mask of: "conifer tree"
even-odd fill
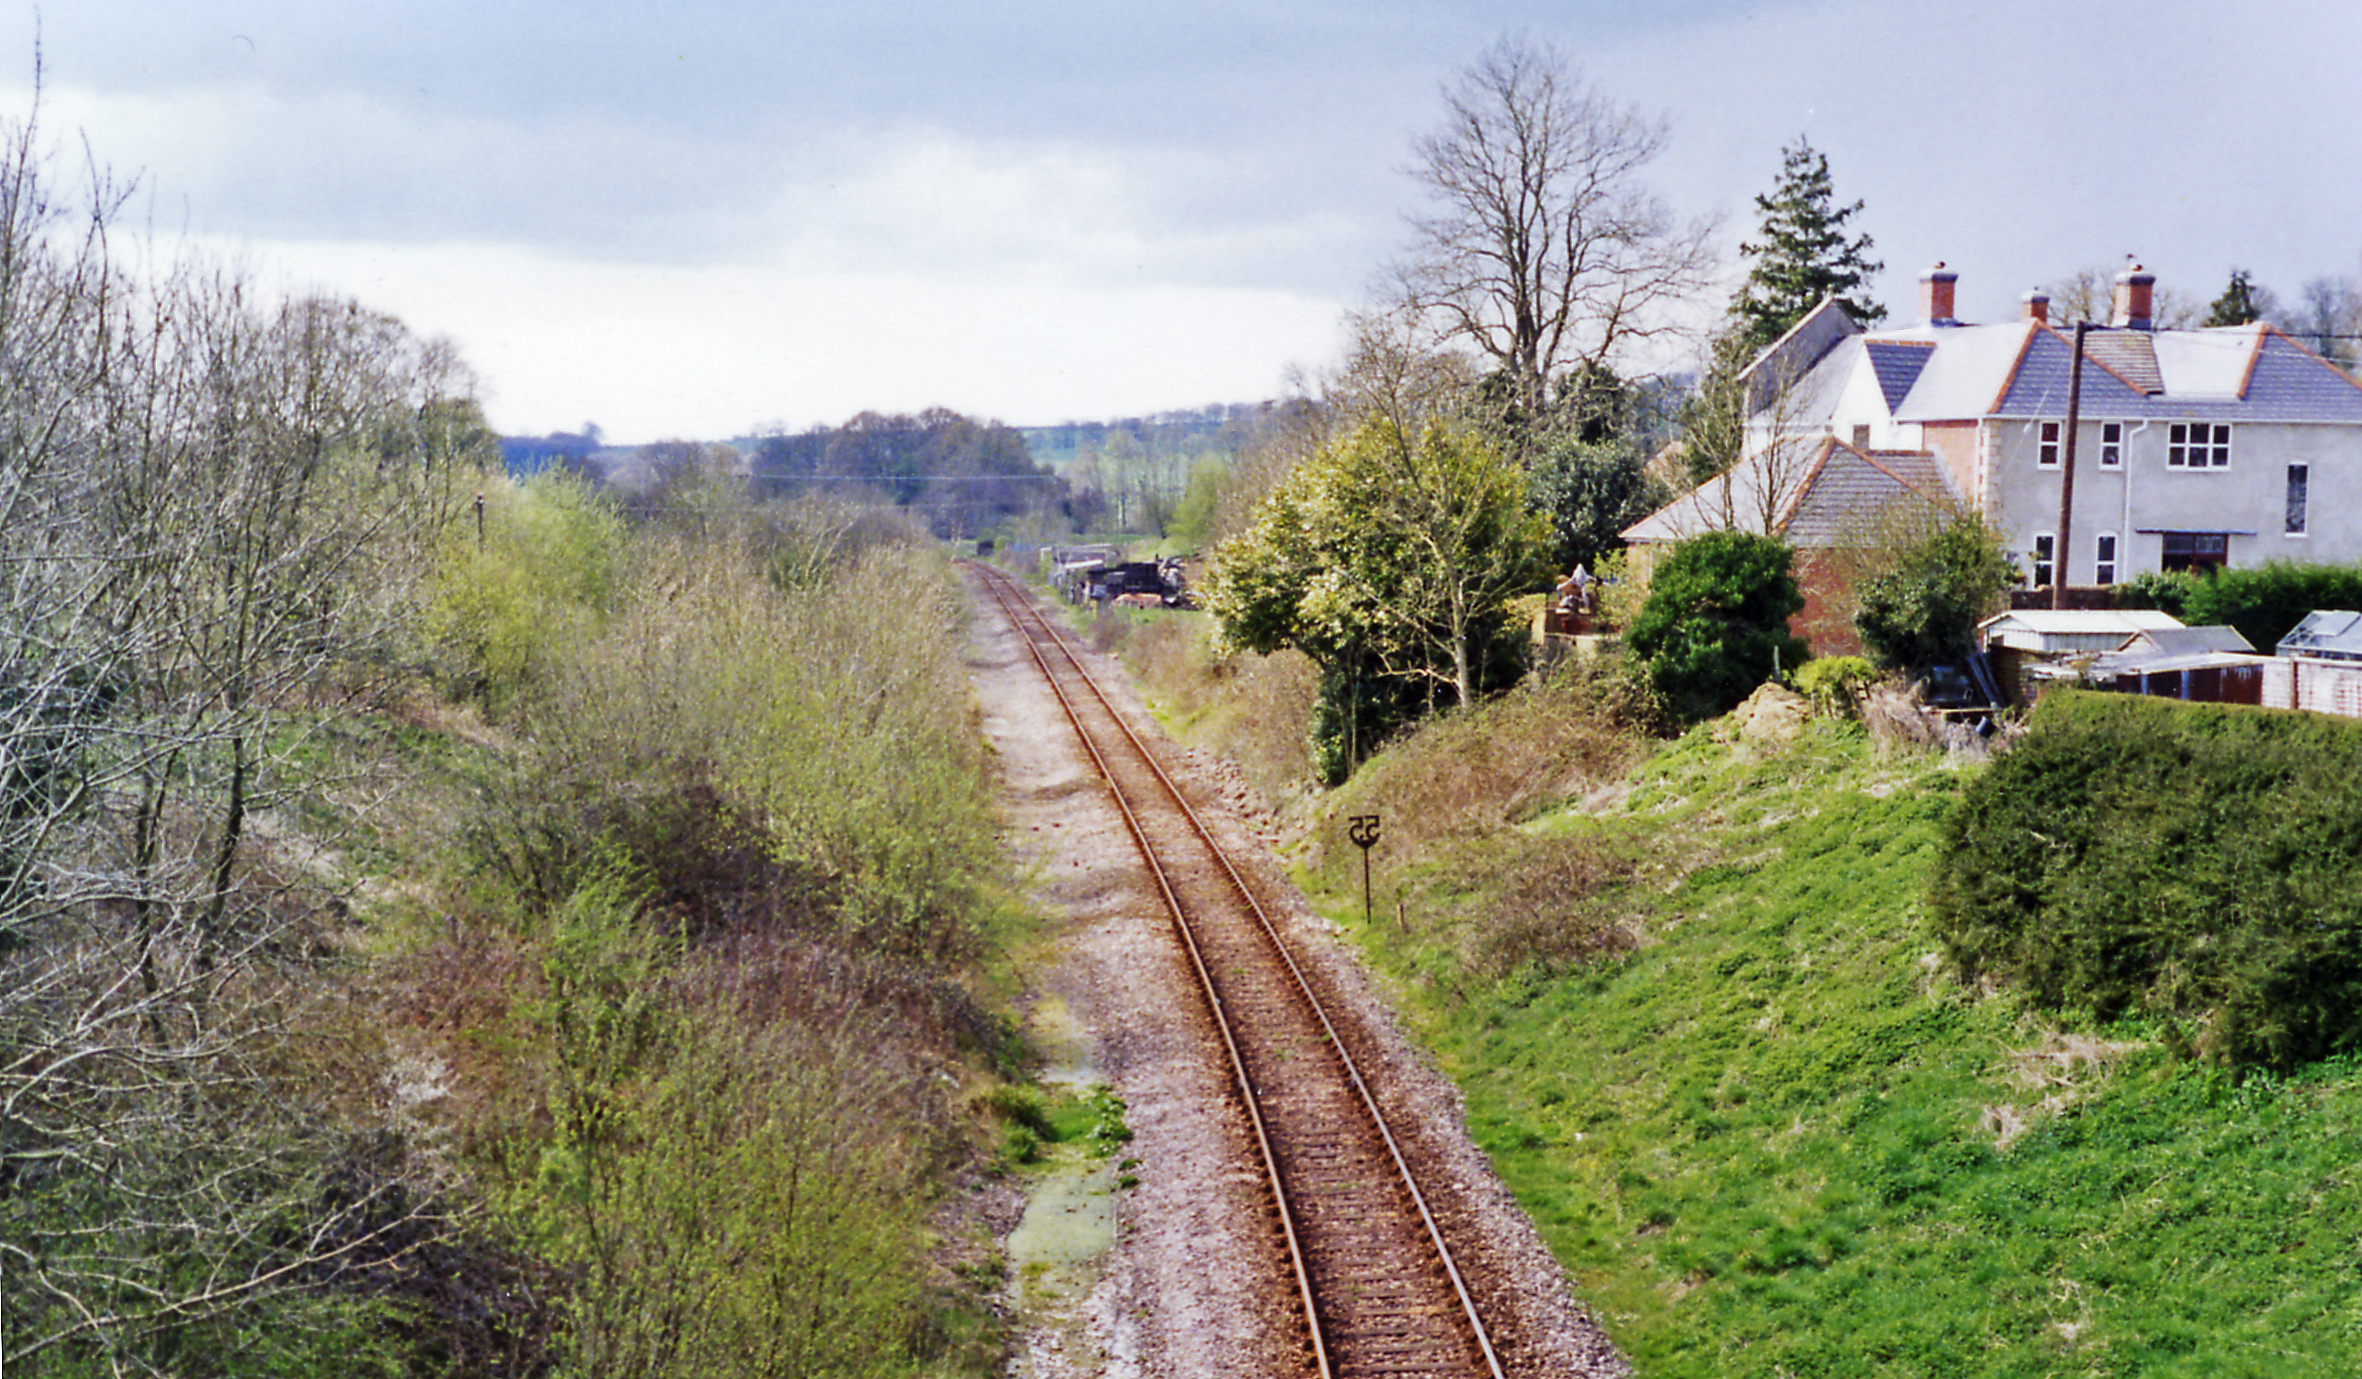
[[[2241,326],[2263,319],[2276,310],[2276,302],[2268,289],[2254,283],[2248,270],[2234,267],[2225,290],[2210,305],[2208,314],[2201,324],[2206,327]]]
[[[1825,156],[1801,136],[1795,146],[1783,150],[1784,168],[1772,194],[1756,196],[1760,227],[1756,240],[1741,244],[1741,251],[1752,261],[1748,277],[1731,306],[1744,357],[1772,343],[1825,298],[1834,294],[1858,323],[1871,326],[1883,320],[1886,312],[1865,294],[1866,281],[1884,265],[1867,257],[1873,241],[1866,233],[1848,238],[1845,224],[1864,207],[1862,201],[1836,206]]]

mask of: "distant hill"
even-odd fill
[[[504,465],[509,474],[520,477],[536,474],[555,465],[580,472],[587,468],[590,457],[605,447],[597,433],[583,434],[559,432],[543,436],[502,436],[500,442]]]
[[[1093,422],[1071,421],[1052,426],[1017,428],[1037,462],[1063,475],[1084,455],[1104,452],[1115,446],[1119,437],[1144,453],[1181,454],[1234,449],[1233,440],[1274,404],[1215,404],[1203,408],[1164,412],[1146,416]]]

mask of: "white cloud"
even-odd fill
[[[1290,364],[1318,363],[1334,354],[1340,301],[1270,290],[1084,282],[1043,269],[987,280],[890,271],[811,272],[788,265],[668,267],[567,260],[507,247],[298,244],[273,249],[294,290],[325,283],[395,312],[423,333],[450,335],[487,380],[492,421],[511,433],[539,433],[595,421],[618,440],[731,436],[774,421],[794,428],[843,421],[853,409],[908,410],[939,404],[1024,425],[1276,396]]]

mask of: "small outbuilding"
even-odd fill
[[[2085,666],[2096,658],[2123,651],[2139,635],[2185,629],[2172,615],[2156,610],[2022,609],[1994,615],[1978,625],[1977,642],[1990,661],[2002,693],[2014,703],[2028,703],[2049,684],[2080,679]]]
[[[2262,704],[2264,672],[2273,658],[2257,654],[2250,642],[2232,626],[2154,628],[2135,634],[2121,649],[2091,658],[2088,662],[2037,669],[2038,677],[2060,670],[2093,687],[2109,691],[2175,698],[2193,702]]]
[[[2265,669],[2262,702],[2269,706],[2362,718],[2362,613],[2338,610],[2315,610],[2279,641],[2273,662]]]

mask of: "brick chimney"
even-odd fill
[[[2045,325],[2049,323],[2049,314],[2051,299],[2047,293],[2038,288],[2025,293],[2023,297],[2023,319],[2028,322]]]
[[[2128,255],[2127,268],[2115,276],[2113,327],[2147,331],[2153,329],[2153,308],[2155,277]]]
[[[1920,278],[1924,324],[1938,326],[1958,325],[1955,317],[1955,290],[1958,274],[1947,269],[1943,261],[1939,261]]]

